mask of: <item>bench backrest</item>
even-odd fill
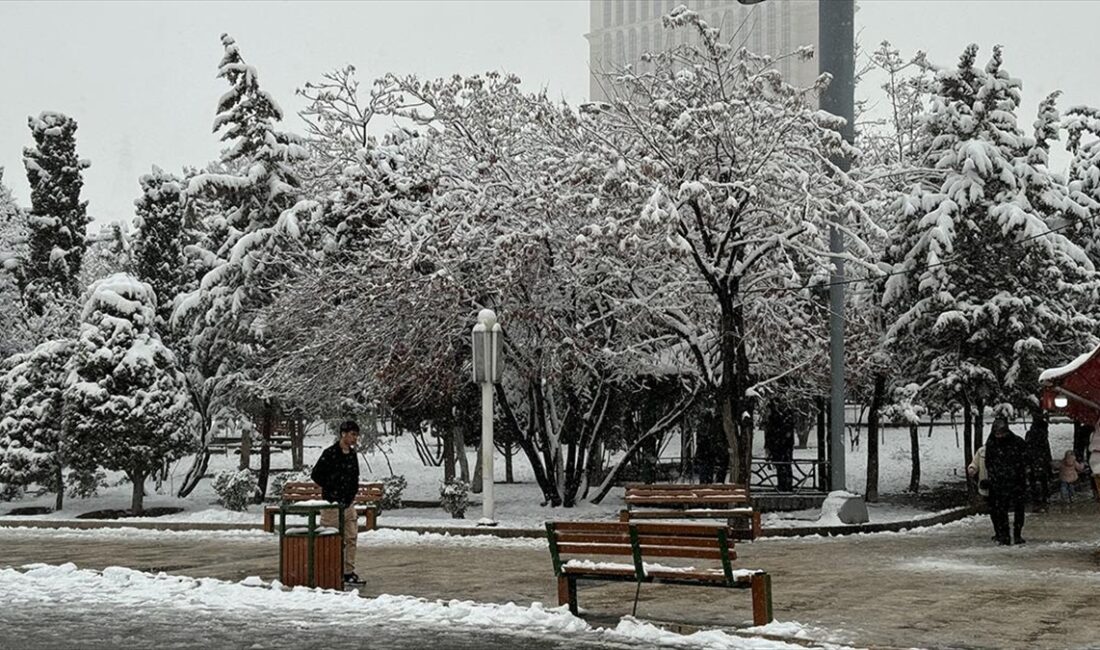
[[[713,560],[720,562],[727,582],[733,584],[732,561],[736,557],[730,533],[726,526],[691,524],[586,522],[547,522],[546,526],[551,553],[556,575],[561,576],[564,556],[628,556],[632,558],[636,580],[645,578],[644,560],[652,558],[676,558]]]
[[[630,483],[626,485],[625,500],[628,505],[709,505],[746,504],[750,501],[749,492],[744,485],[736,484],[654,484]]]
[[[283,488],[282,497],[283,502],[293,502],[322,499],[322,492],[320,486],[312,482],[287,482]],[[355,503],[374,503],[380,501],[383,495],[383,483],[360,483],[355,499]]]

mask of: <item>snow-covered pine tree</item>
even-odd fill
[[[158,318],[157,329],[167,340],[174,299],[187,288],[189,270],[184,252],[185,243],[182,196],[183,186],[179,178],[155,166],[152,171],[138,179],[143,193],[135,202],[132,270],[136,277],[152,287],[158,299],[157,314]]]
[[[75,468],[89,470],[99,467],[124,472],[133,485],[132,510],[136,515],[142,513],[145,479],[167,462],[173,461],[194,450],[193,412],[184,379],[177,368],[174,355],[161,341],[156,331],[156,298],[151,287],[127,274],[116,274],[93,284],[86,294],[79,337],[68,366],[69,374],[64,393],[69,426],[63,447],[67,462]]]
[[[0,380],[0,483],[0,493],[14,495],[30,483],[36,483],[56,493],[56,509],[62,508],[64,492],[62,448],[63,414],[63,393],[74,342],[68,338],[44,342],[28,353],[15,355],[4,361],[6,371]]]
[[[224,55],[217,74],[232,86],[219,101],[213,127],[229,145],[222,153],[221,164],[225,171],[200,174],[191,179],[185,192],[185,201],[200,200],[213,201],[227,211],[216,231],[225,235],[221,241],[206,239],[207,248],[191,247],[187,249],[209,268],[197,288],[182,298],[172,316],[190,331],[191,347],[188,369],[202,369],[202,386],[192,386],[192,394],[204,396],[207,411],[228,387],[235,390],[243,402],[266,404],[266,395],[256,390],[255,379],[262,371],[260,359],[265,346],[265,325],[258,312],[272,301],[276,284],[294,272],[301,231],[299,224],[319,220],[319,203],[300,200],[300,183],[293,168],[309,154],[298,137],[276,130],[274,126],[284,115],[274,100],[260,88],[256,69],[245,63],[233,38],[223,33]],[[266,489],[267,448],[265,444],[260,477],[261,490]]]
[[[77,282],[86,248],[85,234],[89,219],[86,213],[86,201],[79,200],[83,183],[82,172],[90,163],[77,157],[75,138],[77,122],[62,113],[44,112],[37,117],[27,118],[36,146],[24,149],[24,163],[31,188],[31,209],[28,216],[29,241],[27,258],[21,266],[21,275],[26,302],[32,313],[41,315],[53,296],[77,296],[80,288]]]
[[[886,335],[902,349],[909,378],[927,390],[940,390],[957,398],[964,406],[1008,402],[1019,408],[1035,406],[1038,368],[1068,359],[1092,337],[1088,306],[1095,301],[1097,286],[1094,268],[1081,249],[1049,227],[1048,205],[1033,205],[1028,199],[1028,187],[1045,187],[1047,170],[1031,161],[1036,142],[1016,125],[1020,83],[1004,70],[1001,48],[995,48],[990,62],[984,69],[976,65],[977,46],[968,47],[955,70],[939,72],[939,85],[926,125],[935,167],[946,174],[939,186],[915,185],[898,203],[898,219],[888,248],[895,275],[888,278],[883,302],[895,317]]]
[[[1066,236],[1084,249],[1095,265],[1100,265],[1100,109],[1087,106],[1075,106],[1068,110],[1063,124],[1068,131],[1067,148],[1073,155],[1069,170],[1069,190],[1071,198],[1078,204],[1087,207],[1087,213],[1066,215],[1071,222],[1065,232]]]
[[[26,217],[3,181],[4,168],[0,167],[0,358],[5,358],[13,354],[28,350],[34,339],[27,327],[21,293],[17,279],[21,261],[26,255]]]

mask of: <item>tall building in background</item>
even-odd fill
[[[590,49],[590,100],[607,100],[598,75],[602,71],[610,71],[626,63],[639,63],[643,53],[659,51],[697,40],[697,34],[687,29],[666,30],[661,23],[661,17],[682,4],[699,13],[708,24],[721,29],[723,39],[737,48],[744,47],[755,53],[778,56],[790,53],[805,45],[818,46],[818,0],[770,0],[754,5],[742,5],[735,0],[590,0],[590,31],[587,36]],[[809,86],[818,75],[818,60],[800,61],[790,57],[776,64],[786,80],[797,86]]]

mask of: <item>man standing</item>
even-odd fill
[[[1002,545],[1026,543],[1022,536],[1027,498],[1027,472],[1028,468],[1026,443],[1009,430],[1006,416],[999,415],[994,418],[989,439],[986,444],[985,459],[989,481],[989,503],[996,541]],[[1008,519],[1008,508],[1014,509],[1012,540],[1009,536]]]
[[[359,467],[355,448],[360,431],[357,423],[351,419],[340,424],[338,441],[323,451],[311,474],[311,479],[321,487],[322,495],[325,500],[339,505],[343,512],[344,525],[343,532],[344,556],[343,576],[345,583],[362,584],[355,571],[355,563],[358,527],[357,515],[354,504],[359,482]],[[339,527],[339,513],[331,508],[322,511],[321,526]]]
[[[1027,446],[1031,494],[1036,512],[1045,512],[1048,506],[1050,489],[1049,488],[1052,463],[1052,454],[1049,441],[1049,429],[1045,413],[1040,412],[1033,415],[1032,424],[1025,436],[1025,441]]]

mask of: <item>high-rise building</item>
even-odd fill
[[[708,24],[721,29],[721,38],[736,48],[744,47],[755,53],[780,57],[806,45],[818,46],[818,0],[769,0],[753,5],[743,5],[735,0],[590,0],[590,31],[587,36],[590,49],[590,99],[607,100],[598,73],[612,70],[627,63],[638,64],[643,53],[660,51],[698,39],[698,35],[687,29],[668,30],[662,26],[661,18],[677,6],[682,4],[699,13]],[[817,59],[803,60],[788,56],[775,64],[786,80],[797,86],[809,86],[818,75]]]

